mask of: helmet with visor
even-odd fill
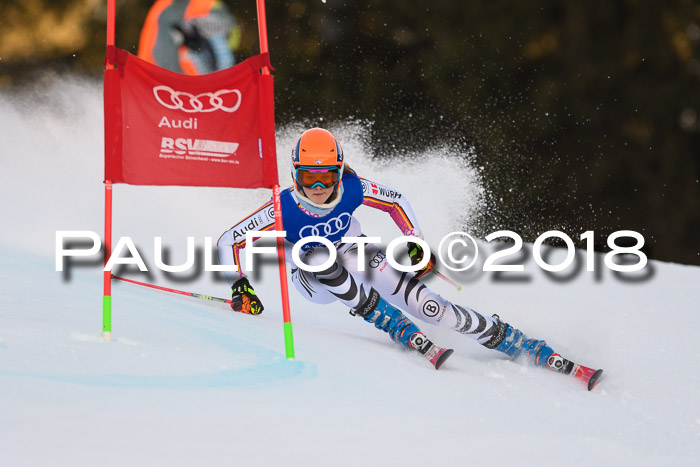
[[[329,188],[337,188],[342,178],[344,163],[343,151],[338,141],[329,131],[319,128],[313,128],[304,132],[297,141],[292,152],[292,176],[297,190],[302,192],[302,188],[312,189],[316,187]]]

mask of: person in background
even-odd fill
[[[224,3],[219,0],[157,0],[150,10],[141,32],[137,57],[172,71],[189,75],[200,75],[214,72],[233,66],[235,62],[234,52],[240,43],[240,28]]]

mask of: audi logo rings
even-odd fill
[[[299,236],[302,238],[310,236],[321,236],[325,237],[343,232],[349,227],[351,220],[351,215],[348,213],[343,213],[339,216],[328,220],[327,222],[319,223],[315,225],[303,227],[299,232]]]
[[[181,110],[187,113],[204,113],[219,110],[230,113],[234,112],[240,107],[242,100],[242,95],[240,91],[236,89],[224,89],[214,92],[208,92],[196,95],[191,94],[186,92],[176,91],[169,87],[164,85],[160,85],[153,88],[153,92],[156,99],[160,104],[169,109],[176,110]],[[234,106],[229,107],[224,105],[224,96],[232,93],[236,95],[236,102]]]
[[[372,268],[377,268],[381,265],[384,260],[386,256],[380,251],[376,253],[374,257],[370,260],[369,265]]]

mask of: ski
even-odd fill
[[[453,349],[449,349],[443,348],[432,343],[431,343],[430,347],[424,352],[421,352],[434,366],[437,371],[453,353]]]
[[[452,354],[454,352],[452,349],[448,349],[438,346],[431,341],[421,332],[415,332],[409,339],[408,347],[415,349],[428,360],[432,363],[436,370],[440,368],[444,363]]]
[[[571,376],[587,385],[588,391],[591,391],[598,383],[603,373],[603,369],[594,369],[576,363],[566,359],[557,353],[553,353],[549,357],[546,363],[547,368],[557,372]]]
[[[603,373],[603,369],[594,369],[581,365],[577,365],[573,371],[572,374],[573,377],[581,381],[587,385],[588,391],[591,391],[598,383]]]

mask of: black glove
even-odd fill
[[[424,255],[424,251],[420,245],[416,243],[411,242],[407,244],[409,257],[413,266],[417,265],[419,263],[423,260]],[[423,276],[429,272],[434,268],[436,261],[435,255],[431,253],[430,259],[426,265],[422,268],[416,271],[414,278],[419,278]]]
[[[249,282],[247,278],[240,278],[232,287],[232,301],[231,306],[234,311],[255,315],[262,313],[264,307]]]

